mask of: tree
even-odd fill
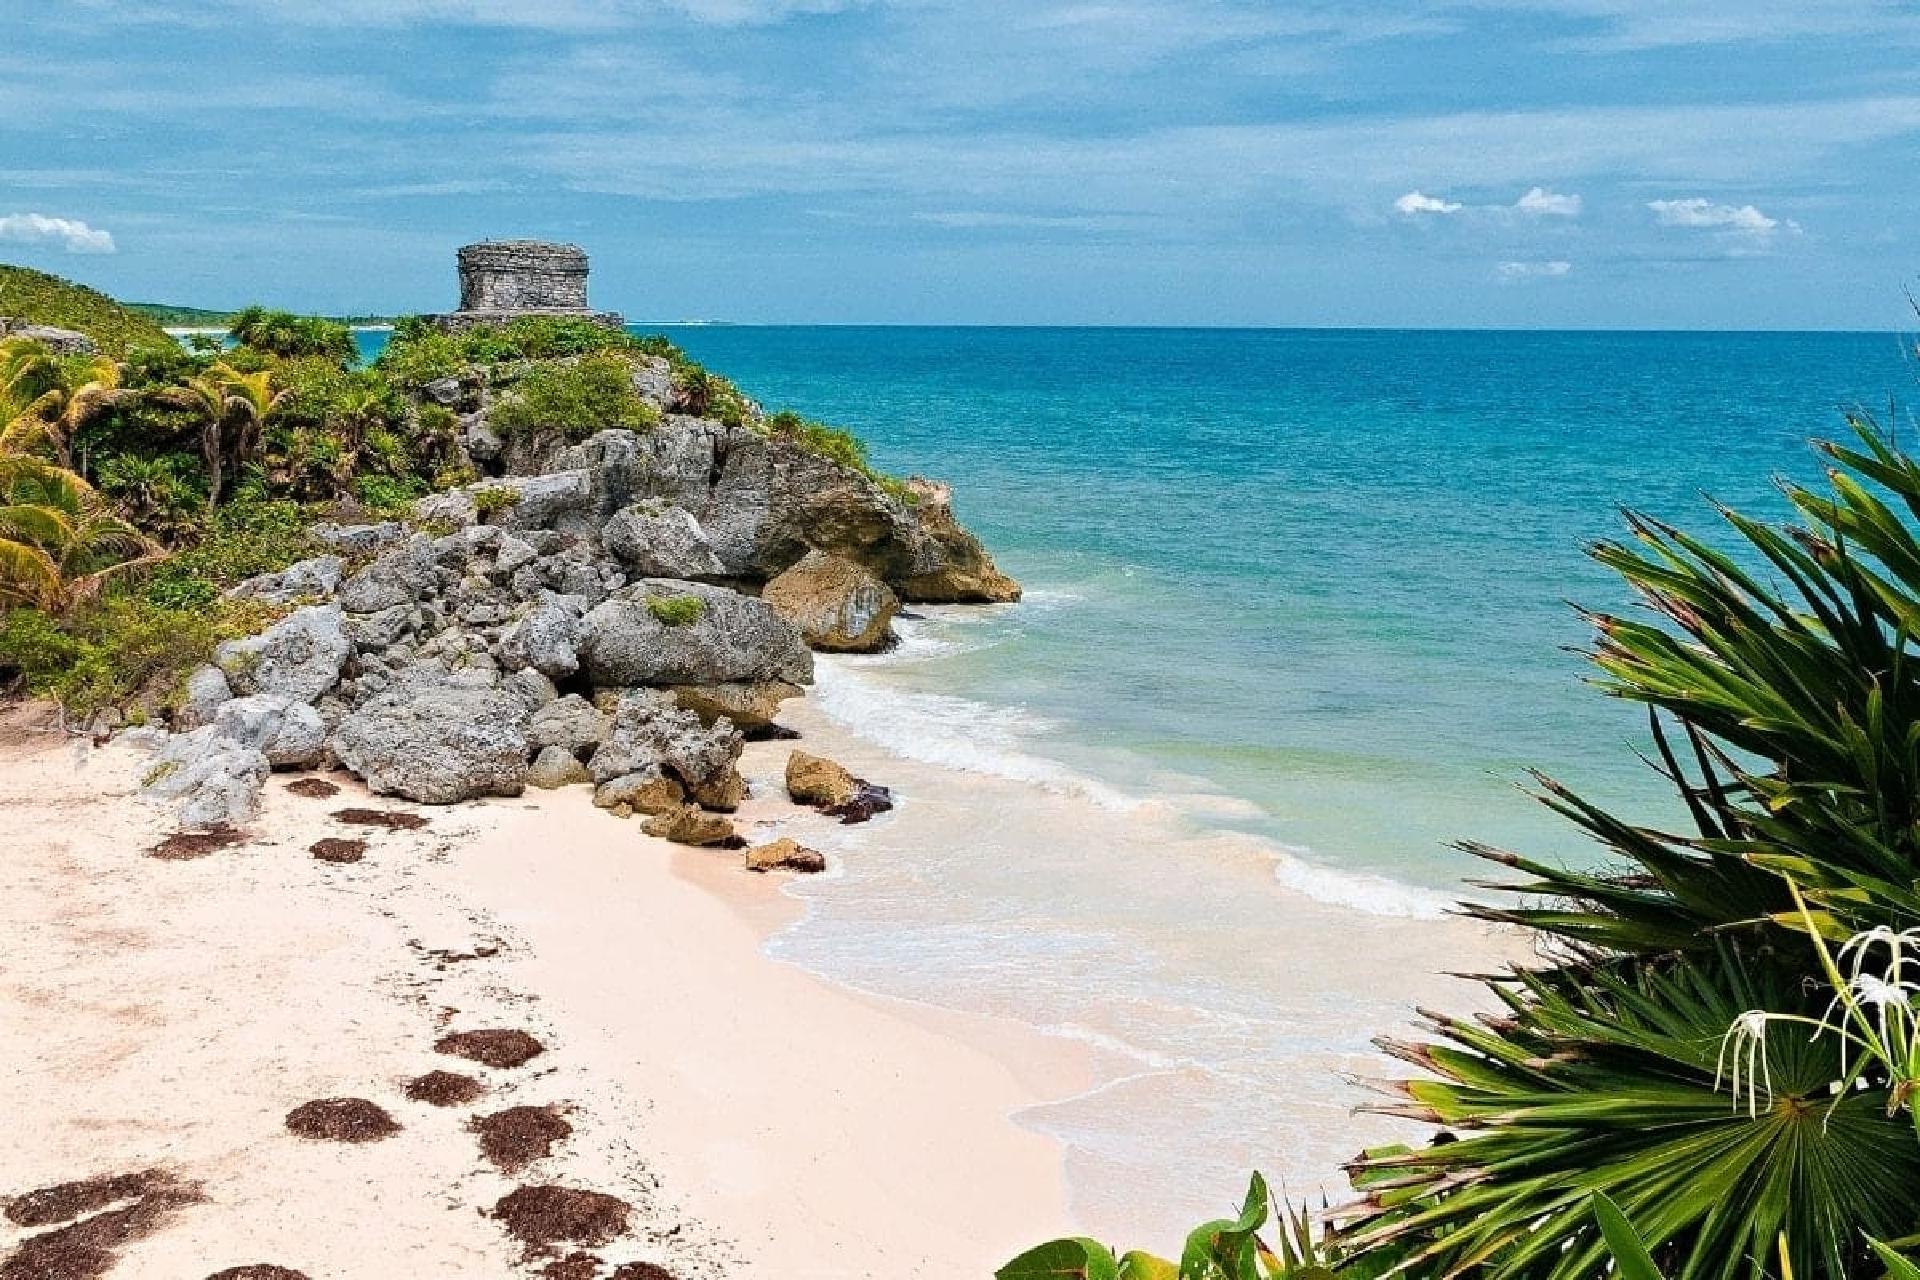
[[[0,342],[0,449],[19,452],[47,447],[60,467],[74,470],[73,442],[89,423],[121,400],[122,367],[109,357],[98,355],[59,356],[31,340],[13,339]]]
[[[120,517],[77,475],[28,453],[0,453],[0,604],[33,606],[58,617],[71,611],[75,605],[96,595],[108,579],[163,556],[160,547]]]
[[[286,392],[274,390],[271,371],[241,372],[225,362],[217,362],[202,373],[163,394],[169,402],[191,410],[200,418],[199,449],[207,473],[208,507],[216,506],[226,491],[228,478],[237,474],[258,452],[261,434],[267,418],[285,401]]]

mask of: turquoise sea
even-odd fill
[[[1028,589],[1018,606],[922,610],[891,655],[823,660],[810,703],[877,751],[870,768],[905,791],[895,815],[827,838],[835,873],[793,885],[808,914],[771,943],[773,953],[864,990],[1037,1025],[1109,1056],[1098,1086],[1020,1117],[1064,1141],[1077,1212],[1094,1232],[1172,1249],[1182,1227],[1226,1208],[1253,1166],[1296,1192],[1339,1191],[1338,1162],[1391,1131],[1348,1115],[1361,1096],[1340,1074],[1380,1072],[1369,1038],[1400,1029],[1416,1001],[1461,1010],[1476,994],[1439,971],[1486,971],[1516,945],[1441,917],[1464,877],[1485,869],[1446,845],[1468,837],[1580,863],[1597,855],[1519,789],[1535,766],[1633,818],[1679,820],[1657,780],[1636,758],[1644,714],[1583,684],[1585,629],[1569,604],[1632,607],[1582,547],[1617,532],[1623,503],[1704,530],[1716,524],[1706,498],[1782,514],[1775,476],[1820,479],[1807,437],[1843,433],[1846,409],[1866,408],[1905,431],[1914,368],[1895,334],[1565,333],[681,327],[670,335],[772,408],[791,407],[855,430],[882,468],[952,481],[959,513]]]

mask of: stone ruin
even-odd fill
[[[624,318],[616,313],[596,311],[587,304],[586,283],[589,267],[586,253],[576,245],[529,240],[501,240],[469,244],[459,249],[460,310],[430,318],[444,329],[455,330],[502,323],[527,315],[578,317],[615,330],[624,327]]]

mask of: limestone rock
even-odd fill
[[[574,784],[592,782],[591,775],[572,752],[560,746],[548,746],[540,749],[527,771],[526,781],[529,785],[544,789],[555,789]]]
[[[737,838],[733,823],[724,817],[707,813],[691,805],[681,805],[665,813],[648,818],[641,826],[644,833],[677,843],[696,846],[707,846],[725,844]]]
[[[785,772],[785,784],[791,798],[798,803],[824,807],[847,803],[858,794],[858,780],[845,768],[832,760],[796,750],[790,754]]]
[[[594,804],[624,818],[636,813],[656,815],[672,811],[685,804],[685,792],[679,783],[668,777],[656,766],[602,782],[595,790]]]
[[[638,576],[683,579],[722,576],[727,572],[698,521],[686,509],[657,502],[642,502],[620,511],[602,527],[600,536],[605,549]]]
[[[908,492],[914,496],[913,513],[921,540],[912,564],[900,576],[889,579],[903,599],[916,602],[991,603],[1017,601],[1021,596],[1020,584],[999,570],[976,537],[960,525],[951,512],[951,486],[914,476],[908,482]]]
[[[808,645],[819,650],[850,652],[873,652],[885,647],[891,638],[890,625],[900,606],[895,593],[862,565],[814,550],[766,585],[761,598],[801,631]]]
[[[300,561],[279,572],[261,575],[245,580],[227,591],[224,595],[230,599],[253,599],[279,604],[291,604],[303,600],[331,599],[341,582],[345,562],[340,556],[328,555]]]
[[[142,782],[142,794],[157,801],[172,802],[181,829],[194,830],[243,825],[257,816],[261,791],[272,767],[258,749],[222,734],[210,724],[185,734],[172,735],[162,744]]]
[[[579,669],[580,613],[577,603],[566,597],[549,597],[511,626],[501,637],[501,657],[510,666],[531,666],[552,679],[563,679]]]
[[[438,579],[434,558],[433,540],[420,533],[391,548],[346,580],[339,590],[338,599],[344,609],[355,614],[373,614],[399,606],[414,606],[438,593]]]
[[[729,766],[697,782],[688,784],[689,798],[706,809],[729,813],[738,809],[748,796],[748,784],[736,766]]]
[[[181,729],[189,730],[211,723],[222,705],[234,696],[225,674],[217,666],[207,665],[195,670],[186,680],[184,697],[178,713],[178,724]]]
[[[502,680],[500,688],[517,700],[530,715],[556,700],[559,696],[557,689],[551,680],[530,666],[511,673]]]
[[[582,621],[581,659],[589,678],[598,686],[693,685],[780,680],[800,684],[812,682],[812,656],[799,632],[764,602],[724,588],[677,580],[649,579],[620,592],[588,613]],[[647,603],[696,598],[698,615],[683,623],[664,622]]]
[[[260,751],[274,768],[310,768],[317,764],[325,752],[328,730],[319,712],[312,705],[276,695],[262,694],[232,699],[220,706],[213,721],[217,733]]]
[[[595,747],[607,736],[610,719],[578,694],[568,694],[542,707],[533,714],[528,726],[528,740],[536,748],[558,747],[577,756]]]
[[[712,685],[675,685],[669,689],[679,706],[693,712],[708,725],[724,716],[740,729],[751,733],[771,726],[783,700],[801,695],[802,689],[797,685],[779,680],[728,682]]]
[[[363,555],[402,540],[408,535],[407,526],[397,520],[377,523],[344,525],[335,523],[324,523],[313,526],[309,532],[311,537],[322,544],[349,555]]]
[[[419,802],[445,804],[483,795],[519,795],[528,773],[527,710],[522,700],[502,690],[448,686],[403,688],[378,696],[340,723],[334,737],[334,754],[376,793],[399,795]]]
[[[333,688],[351,651],[339,605],[303,606],[256,636],[222,643],[216,650],[215,664],[225,673],[234,692],[242,696],[259,693],[280,695],[293,700],[312,703]]]
[[[98,346],[92,337],[80,331],[36,323],[16,318],[0,317],[0,338],[17,338],[37,342],[56,355],[93,355],[98,353]]]
[[[745,864],[748,870],[764,872],[779,868],[805,873],[825,872],[827,864],[824,855],[789,838],[782,838],[769,843],[749,848],[745,856]]]
[[[724,719],[711,726],[702,725],[697,717],[673,704],[666,695],[650,691],[631,691],[618,698],[607,735],[589,762],[595,780],[603,782],[656,767],[688,789],[723,797],[728,794],[743,745],[741,735]]]

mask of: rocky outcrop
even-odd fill
[[[171,735],[161,742],[153,763],[143,776],[141,791],[146,798],[172,805],[180,828],[188,831],[243,826],[257,815],[262,788],[272,768],[266,756],[256,748],[222,734],[216,726],[209,724],[187,733]]]
[[[334,735],[334,751],[342,763],[361,777],[372,791],[442,805],[485,795],[518,795],[524,789],[528,767],[527,713],[521,701],[500,690],[447,685],[399,690],[377,697],[343,721]]]
[[[340,585],[345,563],[339,555],[329,555],[301,561],[280,572],[262,575],[247,580],[225,592],[228,599],[250,599],[276,604],[292,604],[331,599]]]
[[[889,580],[904,600],[926,603],[993,603],[1018,601],[1022,594],[1018,583],[999,570],[976,537],[961,526],[953,515],[951,486],[913,476],[906,485],[912,499],[920,540],[912,563],[905,572]]]
[[[182,701],[176,713],[176,726],[183,730],[190,730],[212,722],[220,707],[233,698],[233,692],[224,672],[215,666],[208,665],[196,669],[187,679]]]
[[[848,652],[875,652],[891,642],[890,624],[899,608],[899,598],[871,572],[849,560],[814,550],[766,585],[760,597],[782,617],[799,629],[807,644],[817,650]]]
[[[80,331],[35,323],[18,318],[0,317],[0,339],[23,339],[39,343],[55,355],[95,355],[100,350],[93,338]]]
[[[698,717],[674,704],[668,695],[648,690],[630,692],[617,697],[607,734],[588,762],[595,781],[602,783],[654,770],[672,779],[694,798],[715,808],[735,808],[746,789],[736,767],[744,744],[741,735],[724,719],[704,726]]]
[[[580,653],[584,669],[595,686],[698,685],[775,680],[802,685],[812,681],[812,657],[799,632],[763,601],[723,588],[681,580],[649,579],[621,591],[589,612],[582,621]]]
[[[802,695],[803,690],[799,685],[780,680],[764,680],[703,685],[674,685],[669,689],[679,706],[694,713],[705,723],[710,724],[721,718],[726,718],[743,731],[752,734],[771,727],[782,701]]]
[[[696,846],[728,845],[737,839],[733,824],[722,816],[705,812],[691,805],[682,805],[647,819],[641,828],[644,833],[677,843]]]
[[[591,774],[573,753],[560,746],[547,746],[540,749],[528,769],[526,779],[528,785],[543,789],[557,789],[565,786],[592,782]]]
[[[297,701],[313,702],[335,686],[351,651],[339,605],[303,606],[257,635],[223,643],[216,649],[215,660],[236,695],[273,694]]]
[[[603,526],[600,537],[607,552],[639,576],[686,579],[726,576],[726,570],[701,525],[688,510],[653,500],[637,503],[618,512]]]
[[[309,768],[318,764],[325,754],[329,732],[320,714],[309,704],[278,695],[262,694],[228,700],[219,707],[212,722],[216,733],[260,751],[274,768]]]
[[[649,765],[642,769],[601,783],[595,790],[594,804],[623,818],[639,813],[649,815],[663,814],[680,807],[687,800],[684,788],[657,765]]]
[[[789,838],[782,838],[769,843],[749,848],[745,856],[745,866],[749,871],[764,872],[781,869],[807,873],[818,873],[826,870],[827,864],[824,855]]]
[[[893,807],[890,790],[857,777],[836,762],[800,751],[790,753],[785,773],[785,784],[790,797],[797,803],[809,805],[823,813],[840,818],[843,824],[859,823]]]

